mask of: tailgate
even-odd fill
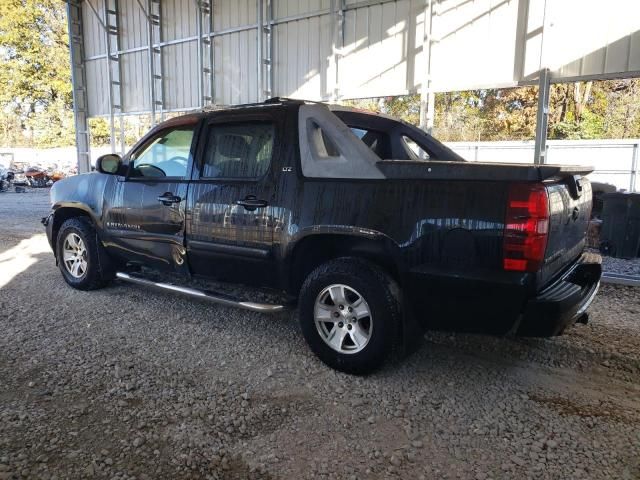
[[[545,182],[549,199],[549,232],[543,267],[538,274],[537,284],[539,289],[543,287],[578,258],[584,249],[586,236],[592,205],[592,194],[591,185],[588,179],[581,175],[566,175],[558,179]]]

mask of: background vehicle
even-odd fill
[[[0,167],[0,192],[6,191],[11,188],[14,176],[14,173],[1,166]]]
[[[64,279],[75,288],[87,290],[102,287],[116,276],[132,282],[150,285],[256,311],[281,311],[283,304],[269,304],[160,283],[133,273],[141,266],[183,276],[195,276],[269,287],[297,301],[302,331],[312,350],[328,365],[349,372],[366,373],[381,365],[397,339],[406,344],[425,328],[555,336],[576,321],[587,321],[585,312],[597,290],[601,272],[599,255],[583,254],[591,206],[591,187],[583,175],[590,171],[581,167],[469,163],[416,127],[388,117],[298,101],[274,99],[269,102],[174,118],[152,129],[123,159],[111,154],[97,159],[96,172],[59,181],[51,189],[53,212],[43,220]]]
[[[12,161],[10,165],[9,170],[14,172],[13,185],[18,186],[29,186],[29,181],[26,175],[25,176],[25,171],[28,167],[25,162],[20,162]]]
[[[48,174],[49,177],[52,183],[53,183],[66,177],[66,173],[61,170],[56,168],[52,168]]]
[[[28,185],[35,188],[40,188],[45,187],[50,185],[50,180],[51,180],[47,171],[45,168],[36,166],[31,166],[26,168],[24,174],[27,180]]]

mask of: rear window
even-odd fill
[[[381,159],[387,159],[391,157],[389,135],[386,133],[378,131],[354,127],[350,127],[352,132],[371,150]]]
[[[404,134],[401,138],[401,143],[407,154],[411,160],[429,160],[430,157],[427,151],[425,150],[413,140],[409,137]]]
[[[353,134],[357,137],[379,158],[383,160],[426,161],[466,161],[460,156],[425,132],[404,122],[393,119],[389,117],[374,115],[357,111],[338,108],[332,112],[345,124],[350,128]]]

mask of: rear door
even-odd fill
[[[198,152],[198,165],[194,172],[188,203],[188,215],[186,237],[186,244],[191,271],[196,274],[231,281],[240,281],[244,283],[269,284],[275,277],[273,248],[275,232],[281,228],[281,210],[274,202],[276,197],[274,160],[279,157],[280,143],[277,138],[281,135],[282,126],[279,120],[267,113],[257,114],[226,114],[211,119],[204,129]]]

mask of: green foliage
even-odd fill
[[[100,146],[109,144],[110,140],[110,129],[109,122],[106,118],[102,117],[98,117],[94,118],[90,118],[88,122],[91,134],[91,146]]]
[[[408,95],[410,96],[394,97],[390,97],[386,104],[386,113],[392,116],[401,118],[406,121],[415,125],[419,124],[420,118],[420,95]]]
[[[48,147],[74,145],[71,79],[65,6],[61,0],[0,0],[0,145]],[[640,138],[640,79],[552,85],[550,100],[549,139]],[[530,140],[534,138],[537,112],[537,86],[507,89],[488,89],[436,94],[434,135],[445,141],[506,140]],[[347,101],[349,105],[393,115],[413,124],[419,124],[420,95]],[[131,117],[124,120],[125,144],[132,145],[149,127],[149,117]],[[92,145],[103,145],[109,143],[111,128],[106,118],[91,119]],[[119,123],[116,127],[116,137],[119,133]]]
[[[0,143],[7,145],[44,146],[60,146],[73,144],[72,93],[65,4],[58,0],[0,0],[0,86]]]
[[[420,107],[420,99],[419,95],[406,95],[408,96],[387,97],[352,100],[346,100],[344,104],[352,107],[390,115],[416,125],[419,123]]]
[[[435,107],[434,135],[444,141],[468,141],[533,140],[535,135],[538,95],[536,86],[506,89],[489,89],[442,93],[436,94]],[[640,138],[640,79],[631,79],[552,85],[550,100],[549,139]],[[389,97],[347,101],[348,105],[393,115],[416,125],[419,123],[419,113],[420,99],[419,94],[401,97]]]
[[[124,117],[125,146],[129,147],[133,146],[142,136],[148,132],[151,127],[151,119],[150,115],[133,115]],[[89,118],[89,125],[91,133],[91,147],[108,145],[110,141],[111,126],[108,118],[104,117]],[[119,146],[121,141],[120,136],[120,121],[117,117],[114,124],[116,141]]]

